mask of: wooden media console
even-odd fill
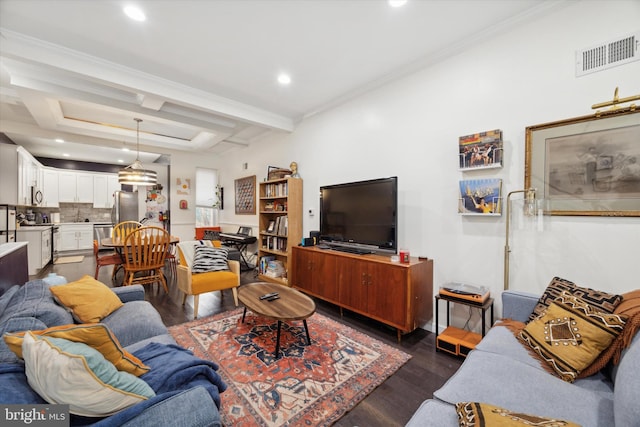
[[[359,255],[312,247],[294,247],[290,283],[294,287],[308,294],[371,318],[396,328],[399,341],[402,333],[410,332],[431,321],[433,312],[433,260],[411,258],[410,263],[391,262],[389,256],[375,255]]]

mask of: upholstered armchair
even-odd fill
[[[238,306],[237,288],[240,284],[240,262],[218,256],[217,259],[203,262],[199,252],[203,253],[212,250],[198,250],[197,246],[203,246],[209,248],[221,248],[220,242],[216,241],[202,240],[204,241],[185,241],[177,244],[179,260],[177,267],[177,280],[178,288],[184,293],[183,304],[185,304],[187,296],[194,295],[194,319],[198,317],[198,309],[199,295],[204,293],[232,289],[235,305]]]

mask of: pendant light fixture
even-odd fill
[[[134,163],[120,170],[118,174],[119,182],[121,184],[141,186],[149,186],[157,184],[157,172],[150,170],[145,170],[139,159],[139,129],[142,119],[134,118],[137,123],[137,131],[136,135],[137,139],[137,155]]]

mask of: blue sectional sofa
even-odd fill
[[[171,425],[192,426],[221,426],[218,409],[220,402],[218,393],[222,392],[226,386],[215,372],[218,366],[194,357],[191,353],[177,346],[161,319],[159,314],[150,303],[144,300],[143,286],[136,285],[112,289],[124,304],[101,321],[112,332],[123,347],[152,369],[139,378],[150,384],[156,396],[136,404],[106,418],[72,417],[71,425],[95,424],[99,425],[152,426]],[[55,302],[47,284],[41,280],[33,280],[22,286],[12,286],[0,298],[0,336],[6,333],[29,330],[40,330],[55,326],[75,323],[71,314]],[[42,404],[46,403],[29,385],[25,371],[25,364],[9,349],[4,340],[0,339],[0,404]]]
[[[434,394],[434,398],[424,402],[408,422],[407,427],[453,427],[459,425],[455,405],[459,402],[483,402],[513,411],[545,417],[552,417],[576,423],[584,427],[639,427],[640,421],[640,334],[636,334],[630,346],[623,351],[619,365],[610,365],[594,375],[569,383],[547,372],[536,358],[531,355],[506,326],[494,326],[476,348],[468,356],[457,372]],[[502,294],[503,317],[526,322],[538,301],[538,296],[521,292],[507,291]]]

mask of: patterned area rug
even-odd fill
[[[312,345],[307,346],[303,322],[283,322],[280,347],[282,352],[280,359],[274,358],[277,322],[248,312],[244,323],[242,323],[242,309],[232,311],[171,327],[169,331],[180,345],[191,350],[198,357],[216,362],[221,366],[219,372],[229,387],[222,395],[221,417],[225,426],[330,426],[409,360],[411,356],[351,328],[316,313],[307,320]]]

